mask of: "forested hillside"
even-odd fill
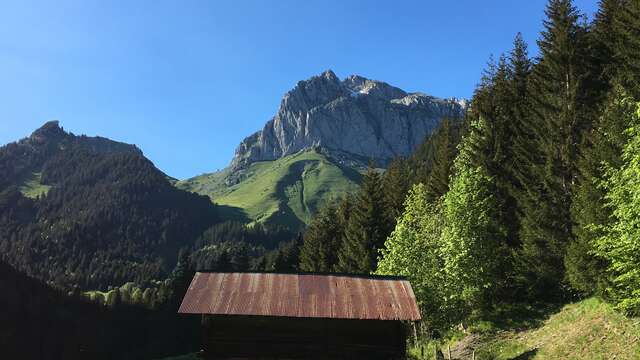
[[[372,272],[407,276],[411,281],[423,311],[426,334],[441,334],[460,322],[479,321],[512,304],[560,303],[592,294],[611,302],[619,311],[629,315],[640,315],[640,236],[638,232],[640,177],[638,166],[640,105],[640,2],[633,0],[603,0],[593,21],[588,22],[570,0],[549,0],[543,30],[538,41],[540,55],[532,59],[520,34],[516,35],[512,49],[487,65],[463,123],[445,122],[417,153],[406,160],[396,161],[383,176],[370,169],[358,194],[322,209],[305,234],[299,264],[304,270]]]
[[[217,222],[216,207],[205,197],[179,190],[169,183],[167,176],[160,171],[135,147],[100,138],[79,137],[65,132],[54,122],[46,124],[25,140],[0,147],[0,163],[3,170],[0,191],[0,257],[20,270],[31,276],[67,289],[77,286],[83,289],[105,289],[109,286],[118,286],[132,280],[143,285],[154,279],[163,280],[175,266],[180,248],[190,248],[198,236],[207,228]],[[34,197],[26,197],[20,179],[30,178],[30,174],[38,174],[38,186],[48,189]]]
[[[387,237],[392,231],[398,218],[404,212],[406,193],[416,184],[423,184],[425,191],[425,197],[433,201],[447,192],[452,163],[458,151],[457,146],[466,130],[467,126],[463,119],[443,119],[434,131],[416,150],[414,154],[405,159],[399,158],[392,162],[383,174],[371,166],[364,174],[360,190],[336,199],[320,209],[304,233],[304,241],[300,251],[300,269],[306,271],[370,273],[376,269],[377,259]]]

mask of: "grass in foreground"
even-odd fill
[[[476,350],[476,360],[495,359],[499,360],[516,359],[522,360],[529,359],[544,360],[567,359],[640,359],[640,319],[630,319],[614,311],[610,305],[596,298],[590,298],[576,303],[567,305],[540,322],[535,315],[528,321],[519,320],[512,323],[512,329],[502,327],[508,321],[501,324],[477,324],[469,330],[473,333],[460,340],[452,340],[451,345],[455,359],[471,359],[471,351]],[[425,346],[424,359],[433,359],[436,345],[430,341],[410,349],[410,353],[415,359],[420,359],[420,346]],[[441,342],[436,344],[445,350],[447,342]]]

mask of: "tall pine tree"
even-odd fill
[[[460,119],[455,119],[445,118],[431,136],[428,142],[430,146],[429,159],[430,167],[428,172],[421,181],[425,181],[428,199],[434,201],[440,198],[448,191],[449,181],[454,160],[458,152],[457,147],[462,137],[463,129],[463,121]]]
[[[361,189],[355,200],[346,229],[345,239],[339,251],[337,269],[342,272],[359,273],[370,273],[376,269],[378,252],[383,247],[387,236],[391,231],[391,226],[385,213],[381,177],[377,170],[371,164],[364,176]]]
[[[573,288],[582,294],[589,295],[596,293],[604,296],[604,290],[608,285],[608,281],[605,271],[607,264],[600,258],[593,256],[593,242],[599,235],[592,226],[603,227],[611,222],[611,210],[606,206],[604,189],[598,185],[603,180],[604,174],[603,164],[607,163],[609,167],[618,168],[621,164],[622,150],[628,139],[626,129],[631,126],[630,121],[633,117],[635,109],[635,102],[629,97],[621,86],[615,86],[597,124],[589,135],[587,144],[579,161],[580,181],[574,193],[571,211],[574,222],[574,238],[568,247],[565,262],[568,281]]]
[[[395,159],[389,166],[385,172],[382,179],[382,183],[386,213],[389,219],[388,221],[395,224],[396,219],[402,214],[404,205],[405,198],[410,186],[410,181],[407,161],[403,159]]]
[[[614,57],[619,60],[619,72],[618,77],[625,88],[634,99],[640,99],[640,1],[634,0],[621,0],[619,11],[614,18],[614,28],[615,32],[614,45],[615,43]]]
[[[330,202],[319,210],[310,224],[303,236],[303,244],[300,251],[300,270],[312,272],[330,272],[337,263],[337,254],[343,239],[345,226],[338,215],[338,204],[334,202]]]
[[[535,65],[531,77],[529,94],[532,101],[530,121],[532,129],[536,129],[535,140],[541,156],[540,162],[530,164],[528,178],[519,201],[522,214],[520,221],[520,238],[522,246],[519,256],[521,280],[530,296],[548,298],[560,295],[561,284],[564,274],[564,258],[566,247],[572,235],[572,223],[570,212],[573,185],[576,179],[577,145],[581,143],[583,132],[589,125],[578,106],[583,100],[582,81],[585,75],[583,60],[586,29],[580,22],[581,16],[570,0],[551,0],[547,6],[542,37],[538,42],[541,55],[539,62]]]

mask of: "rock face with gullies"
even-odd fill
[[[395,157],[409,155],[437,125],[444,117],[461,117],[467,107],[464,101],[440,99],[420,93],[409,93],[383,82],[352,75],[341,81],[332,71],[328,70],[321,74],[300,82],[290,91],[285,94],[276,115],[268,121],[262,130],[244,139],[238,147],[231,165],[231,170],[240,170],[257,161],[274,160],[306,149],[317,148],[340,161],[364,164],[369,160],[373,160],[379,165],[383,166]]]

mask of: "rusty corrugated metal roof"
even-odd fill
[[[211,273],[197,272],[194,277],[179,309],[179,313],[191,314],[241,315],[351,319],[401,320],[420,320],[421,318],[413,291],[409,282],[405,279],[385,277],[327,274],[237,273]]]

